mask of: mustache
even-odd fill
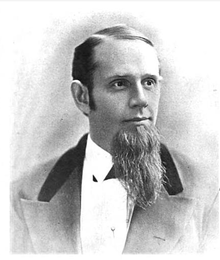
[[[121,129],[114,137],[112,143],[111,147],[112,159],[114,164],[116,179],[117,177],[134,203],[145,209],[155,202],[160,193],[163,180],[162,176],[164,171],[160,156],[160,136],[158,130],[153,126],[134,126]]]

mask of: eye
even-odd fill
[[[126,88],[129,87],[130,83],[126,80],[115,80],[117,81],[113,81],[111,84],[111,88],[112,88],[116,90],[121,90]]]
[[[143,83],[144,87],[148,88],[152,88],[157,85],[157,83],[155,79],[151,78],[146,78],[148,79],[143,80]]]

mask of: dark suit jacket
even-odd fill
[[[81,189],[82,171],[87,137],[85,135],[80,141],[76,147],[69,150],[58,160],[48,175],[51,164],[45,164],[32,174],[19,181],[12,185],[12,205],[11,218],[13,223],[11,230],[11,246],[12,252],[23,253],[82,253],[80,233]],[[161,143],[161,159],[166,169],[166,173],[164,177],[165,181],[161,195],[157,200],[155,204],[144,210],[137,206],[134,209],[124,248],[123,253],[164,253],[187,252],[197,252],[203,250],[206,239],[213,236],[212,230],[210,229],[209,220],[212,214],[216,197],[214,191],[207,204],[204,199],[198,198],[193,190],[194,183],[188,165],[173,158],[167,148]]]

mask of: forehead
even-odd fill
[[[105,73],[107,77],[109,73],[110,74],[114,74],[143,73],[148,73],[154,75],[154,74],[159,75],[159,63],[158,59],[157,54],[154,48],[148,44],[140,40],[130,40],[106,39],[104,42],[97,46],[96,46],[94,54],[94,58],[98,65],[97,69],[99,73]]]

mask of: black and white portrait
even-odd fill
[[[103,254],[107,255],[136,254],[210,253],[218,251],[218,173],[219,65],[220,44],[219,29],[219,2],[188,2],[146,1],[98,2],[52,1],[40,2],[14,4],[14,9],[11,15],[12,33],[12,54],[14,61],[12,95],[11,173],[10,188],[10,249],[12,253],[46,254]]]

